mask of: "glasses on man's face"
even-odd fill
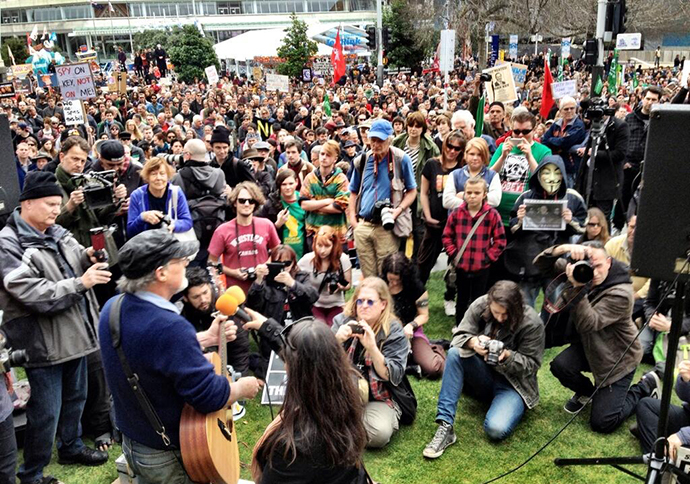
[[[251,198],[238,198],[237,201],[240,205],[244,205],[248,204],[251,205],[255,205],[257,201]]]
[[[527,135],[534,130],[533,129],[533,128],[529,129],[524,129],[520,130],[518,129],[514,129],[512,130],[513,134],[520,135]]]
[[[379,300],[375,300],[363,298],[358,298],[356,301],[356,305],[359,307],[363,306],[372,307]]]

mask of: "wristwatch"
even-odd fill
[[[413,330],[414,330],[418,329],[419,325],[416,321],[411,321],[413,322],[409,323],[413,328]]]

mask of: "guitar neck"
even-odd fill
[[[217,266],[208,265],[207,269],[210,275],[218,297],[226,291],[225,278],[222,272],[222,264],[215,265]],[[218,350],[221,361],[221,375],[228,377],[227,364],[227,344],[224,337],[225,333],[225,328],[226,322],[224,321],[220,323],[219,334]]]

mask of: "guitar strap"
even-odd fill
[[[144,412],[149,422],[155,431],[161,438],[166,448],[174,448],[163,424],[156,411],[153,407],[146,393],[139,383],[139,378],[137,374],[133,373],[121,345],[121,334],[120,330],[121,308],[124,297],[124,294],[120,294],[112,304],[109,313],[109,328],[113,347],[117,353],[127,380],[134,393],[141,408]]]

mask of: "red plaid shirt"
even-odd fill
[[[464,242],[478,218],[485,212],[489,212],[475,232],[466,249],[457,267],[466,272],[475,272],[487,268],[498,259],[506,246],[506,240],[504,228],[499,212],[485,203],[478,213],[472,218],[465,202],[460,207],[451,212],[443,232],[442,241],[449,259],[452,260]]]

